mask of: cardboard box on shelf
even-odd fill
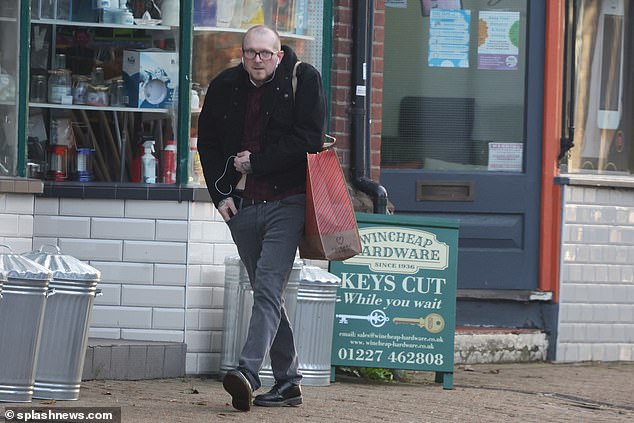
[[[176,52],[170,52],[158,49],[145,49],[141,50],[125,50],[123,56],[123,77],[128,93],[130,107],[151,108],[166,108],[175,106],[174,101],[177,95],[178,79],[178,56]]]

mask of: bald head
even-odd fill
[[[260,41],[264,42],[268,44],[270,41],[270,48],[274,51],[279,51],[281,48],[281,43],[279,35],[276,30],[267,26],[263,25],[257,25],[248,29],[243,38],[242,44],[243,48],[247,45],[250,40],[256,38]]]
[[[250,76],[252,82],[257,86],[261,86],[273,78],[276,70],[284,55],[281,45],[279,36],[275,30],[263,25],[258,25],[250,28],[244,36],[242,45],[243,55],[242,61],[244,68]]]

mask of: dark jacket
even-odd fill
[[[292,90],[292,71],[298,56],[288,46],[282,46],[285,53],[272,81],[262,86],[265,90],[262,108],[264,129],[260,152],[252,153],[250,157],[253,175],[266,175],[272,192],[279,194],[305,187],[306,163],[306,153],[314,153],[322,148],[325,117],[325,98],[320,74],[314,67],[302,62],[297,69],[298,82],[295,97]],[[250,123],[244,121],[248,89],[251,84],[247,73],[241,64],[220,73],[210,84],[199,119],[198,134],[198,149],[208,190],[216,207],[221,200],[229,196],[228,192],[240,180],[240,173],[234,169],[233,160],[228,158],[240,151],[244,126]]]

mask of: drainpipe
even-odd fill
[[[578,23],[577,10],[578,6],[576,0],[565,0],[565,15],[564,50],[563,59],[564,79],[562,99],[567,102],[568,108],[562,106],[562,132],[560,140],[560,148],[558,159],[562,171],[567,172],[568,161],[560,162],[566,157],[569,150],[574,147],[575,118],[576,98],[575,88],[576,80],[576,56],[575,43]]]
[[[366,117],[371,115],[371,73],[372,51],[371,35],[373,30],[374,8],[373,0],[360,0],[353,2],[354,10],[353,15],[353,47],[352,51],[353,67],[353,83],[351,88],[352,100],[351,115],[352,113],[351,129],[352,147],[353,151],[351,169],[352,183],[359,190],[371,196],[373,203],[373,213],[378,214],[387,214],[387,192],[385,188],[370,178],[370,144],[371,134],[370,127],[371,119]],[[367,24],[370,18],[370,25]]]

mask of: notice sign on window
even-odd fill
[[[385,0],[385,7],[402,8],[407,8],[407,0]]]
[[[430,15],[429,53],[428,58],[428,66],[433,67],[446,67],[469,68],[469,48],[470,36],[469,32],[470,20],[470,10],[463,10],[432,9]]]
[[[489,148],[488,171],[495,171],[522,172],[523,143],[496,143],[492,142],[488,144]]]
[[[520,12],[483,11],[479,13],[478,30],[478,69],[501,70],[518,70]]]

